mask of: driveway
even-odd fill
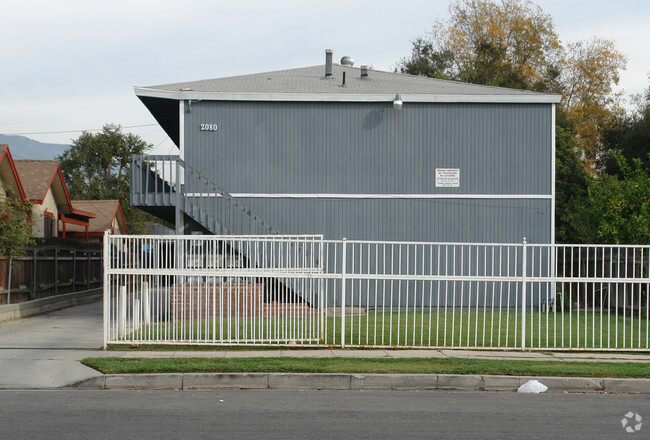
[[[88,355],[87,350],[100,349],[103,341],[102,318],[102,302],[73,307],[34,317],[2,323],[0,323],[0,389],[31,388],[58,388],[73,384],[99,375],[96,371],[80,364],[78,360]]]

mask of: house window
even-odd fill
[[[44,237],[54,237],[55,235],[55,222],[53,214],[46,212],[44,218]]]

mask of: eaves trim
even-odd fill
[[[396,93],[386,94],[358,94],[288,93],[264,93],[176,91],[136,87],[134,88],[136,96],[177,100],[243,101],[311,102],[391,102],[395,99]],[[556,104],[561,101],[561,95],[548,94],[482,95],[440,94],[400,94],[404,103],[525,103]]]

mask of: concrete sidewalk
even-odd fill
[[[0,389],[54,389],[70,387],[85,388],[124,388],[155,389],[234,388],[389,389],[420,389],[513,390],[530,378],[501,376],[407,375],[366,375],[344,374],[329,375],[281,374],[182,374],[150,375],[104,375],[79,363],[81,359],[89,357],[159,358],[168,357],[214,357],[219,358],[280,357],[433,358],[474,358],[515,360],[522,359],[529,360],[631,362],[650,362],[650,354],[636,355],[617,353],[488,351],[470,350],[389,350],[299,349],[238,351],[221,350],[205,351],[102,351],[102,303],[98,302],[61,310],[48,314],[0,324]],[[650,379],[553,378],[542,378],[548,384],[553,384],[551,391],[650,392]]]

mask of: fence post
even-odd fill
[[[72,273],[73,271],[72,286],[72,291],[75,292],[76,290],[76,249],[74,249],[73,252],[73,268]]]
[[[142,298],[143,316],[145,325],[149,325],[151,321],[150,318],[150,298],[149,287],[148,282],[142,282]]]
[[[37,287],[37,255],[38,251],[35,247],[34,249],[33,264],[33,298],[31,299],[36,299]]]
[[[7,272],[8,270],[8,275],[7,296],[7,304],[11,304],[11,291],[12,275],[12,271],[13,257],[10,257]],[[6,259],[5,262],[6,264]]]
[[[119,304],[119,327],[118,336],[120,340],[125,338],[126,331],[126,324],[127,316],[126,318],[127,308],[127,287],[128,286],[124,285],[120,287]]]
[[[54,256],[55,268],[54,272],[55,272],[54,280],[54,284],[55,296],[58,295],[58,246],[54,245]]]
[[[181,177],[180,176],[181,170],[180,163],[177,159],[176,163],[176,185],[175,192],[171,193],[174,198],[173,202],[175,207],[175,227],[177,235],[183,235],[183,230],[182,226],[183,220],[181,209],[182,191]]]
[[[103,246],[103,318],[103,349],[106,351],[109,333],[108,330],[110,316],[109,311],[110,290],[109,281],[110,256],[109,252],[110,246],[110,238],[109,231],[108,229],[104,231]]]
[[[325,296],[325,279],[322,277],[325,273],[325,265],[323,262],[323,256],[325,244],[323,242],[323,237],[321,234],[320,240],[319,251],[319,255],[317,263],[318,268],[318,272],[321,277],[318,280],[319,303],[320,313],[320,332],[322,341],[327,345],[327,338],[325,330],[325,320],[328,314],[325,308],[327,303]]]
[[[524,350],[526,349],[526,305],[527,283],[526,279],[527,277],[527,240],[524,236],[522,246],[522,298],[521,305],[522,309],[521,318],[521,349]]]
[[[342,284],[341,289],[341,348],[345,347],[345,335],[346,326],[345,328],[346,305],[346,245],[347,239],[343,237],[342,242],[342,258],[341,281]]]
[[[86,286],[86,290],[90,289],[91,281],[91,272],[92,256],[95,252],[88,251],[87,253],[86,251],[87,261],[87,275]]]

